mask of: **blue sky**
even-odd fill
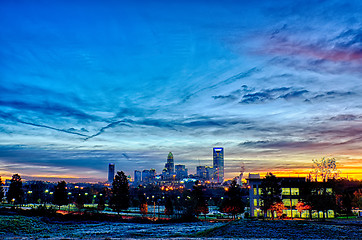
[[[161,172],[169,151],[173,152],[176,164],[185,164],[192,174],[199,163],[205,165],[212,165],[212,147],[221,146],[225,148],[226,178],[235,177],[243,163],[247,172],[272,172],[290,174],[305,174],[311,167],[313,158],[336,157],[342,172],[361,178],[362,160],[362,3],[358,1],[200,1],[78,1],[18,1],[3,0],[0,4],[0,176],[9,177],[15,172],[30,177],[78,177],[105,180],[108,162],[115,162],[117,170],[122,170],[133,176],[133,170],[155,168],[157,172]]]

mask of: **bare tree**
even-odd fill
[[[336,158],[328,158],[324,157],[320,159],[313,159],[313,169],[310,174],[311,174],[311,178],[316,181],[320,180],[325,182],[329,179],[334,179],[338,178],[340,171],[337,170]]]

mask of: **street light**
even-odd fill
[[[155,217],[155,202],[154,195],[152,195],[152,199],[154,203],[154,219]]]

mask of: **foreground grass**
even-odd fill
[[[9,236],[7,237],[23,236],[27,237],[31,236],[46,238],[54,235],[54,233],[61,232],[65,230],[72,230],[73,226],[66,226],[59,224],[48,224],[44,222],[38,217],[30,217],[18,215],[0,215],[0,236]]]
[[[49,232],[49,230],[45,223],[41,222],[38,218],[34,217],[14,216],[0,216],[0,233],[3,234],[20,234],[18,233],[26,234],[30,234],[45,233]]]
[[[278,220],[273,221],[269,220],[264,221],[260,220],[240,220],[224,223],[193,222],[187,223],[134,223],[112,222],[56,222],[42,221],[42,217],[31,217],[15,215],[0,215],[0,238],[83,238],[87,239],[114,238],[168,238],[172,237],[177,238],[244,238],[248,239],[252,238],[301,239],[362,239],[362,220],[329,220],[324,222],[300,220],[288,220],[284,221]]]
[[[239,220],[198,232],[189,236],[190,237],[207,238],[216,238],[220,237],[231,238],[277,238],[300,239],[362,239],[362,221],[353,221],[333,220],[321,222],[322,221],[314,221],[296,220],[290,221],[274,220],[276,221],[269,220],[265,221],[259,220]]]

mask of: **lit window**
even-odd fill
[[[254,195],[257,195],[257,188],[254,187],[253,189],[254,191]]]
[[[334,218],[335,216],[334,215],[334,211],[333,210],[329,210],[327,211],[328,217],[329,218]]]
[[[263,189],[259,188],[259,195],[262,195],[262,190]]]
[[[258,199],[254,199],[254,206],[258,206]]]
[[[326,193],[331,194],[333,193],[333,189],[331,188],[326,188]]]
[[[289,207],[290,207],[290,199],[284,199],[282,200],[284,205],[284,206]]]
[[[298,202],[298,199],[292,199],[292,206],[296,206]]]
[[[282,188],[282,195],[290,195],[290,188]]]
[[[291,195],[299,195],[299,188],[291,188]]]

